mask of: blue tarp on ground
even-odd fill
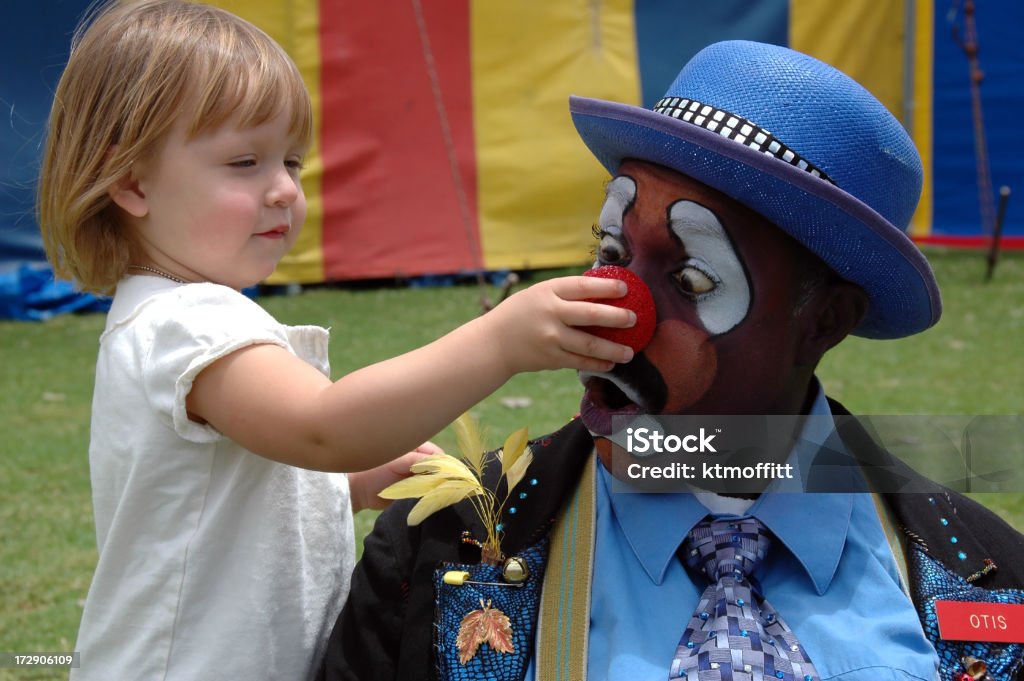
[[[43,321],[56,315],[72,312],[104,312],[110,308],[110,299],[76,291],[73,285],[67,282],[54,280],[52,270],[46,266],[34,266],[23,264],[11,270],[0,272],[0,319],[9,319],[29,321]]]

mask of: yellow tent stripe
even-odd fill
[[[903,3],[872,0],[845,0],[841,2],[822,2],[818,0],[790,0],[790,47],[818,58],[848,74],[876,96],[897,118],[903,119],[904,28],[905,22]],[[865,36],[861,41],[850,38],[857,35]]]
[[[932,37],[933,6],[929,0],[913,1],[914,14],[908,17],[903,3],[872,0],[847,0],[843,2],[823,2],[819,0],[790,0],[790,46],[834,65],[851,76],[871,92],[907,126],[922,158],[924,169],[924,184],[918,209],[912,219],[910,232],[914,236],[929,235],[932,217],[932,170],[931,166],[932,104]],[[871,37],[863,40],[850,39],[858,35]],[[906,88],[906,76],[912,81],[912,88]]]
[[[589,226],[595,221],[607,175],[577,136],[568,112],[568,95],[575,94],[619,100],[631,93],[636,104],[640,99],[632,1],[614,0],[599,3],[588,0],[521,0],[512,3],[477,0],[471,3],[472,82],[481,241],[486,269],[552,266],[588,262],[591,240]]]
[[[931,1],[915,0],[915,24],[913,34],[914,63],[912,115],[912,137],[921,156],[924,169],[924,182],[920,202],[911,222],[911,236],[923,237],[931,235],[933,216],[933,150],[932,146],[933,118],[934,6]]]
[[[283,0],[259,2],[248,0],[213,0],[212,4],[219,6],[255,24],[281,45],[297,64],[311,96],[314,114],[314,138],[312,147],[306,157],[302,181],[307,200],[307,217],[303,228],[290,254],[285,257],[268,280],[269,284],[295,282],[308,283],[324,281],[322,248],[323,216],[321,185],[323,168],[320,145],[321,96],[320,81],[319,0]]]

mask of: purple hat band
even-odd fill
[[[864,89],[832,67],[787,48],[740,41],[713,44],[692,59],[654,110],[609,101],[571,97],[570,110],[579,134],[598,160],[614,175],[624,158],[643,160],[674,169],[716,189],[763,215],[829,264],[841,277],[862,287],[869,297],[869,310],[854,334],[874,338],[895,338],[914,334],[935,324],[941,315],[941,298],[932,270],[921,252],[904,232],[921,191],[920,159],[900,124]],[[770,91],[766,98],[755,94],[760,87]]]

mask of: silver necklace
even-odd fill
[[[180,284],[186,284],[190,282],[156,268],[140,265],[129,265],[128,269],[138,270],[148,272]]]

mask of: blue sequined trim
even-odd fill
[[[921,547],[915,545],[909,550],[911,581],[915,586],[917,607],[926,634],[936,647],[940,662],[940,679],[956,679],[963,671],[961,660],[966,655],[986,661],[989,675],[997,681],[1011,681],[1024,664],[1024,644],[1014,643],[992,643],[940,640],[935,605],[936,600],[1014,604],[1024,604],[1024,590],[1013,589],[989,590],[973,586],[929,556]]]

